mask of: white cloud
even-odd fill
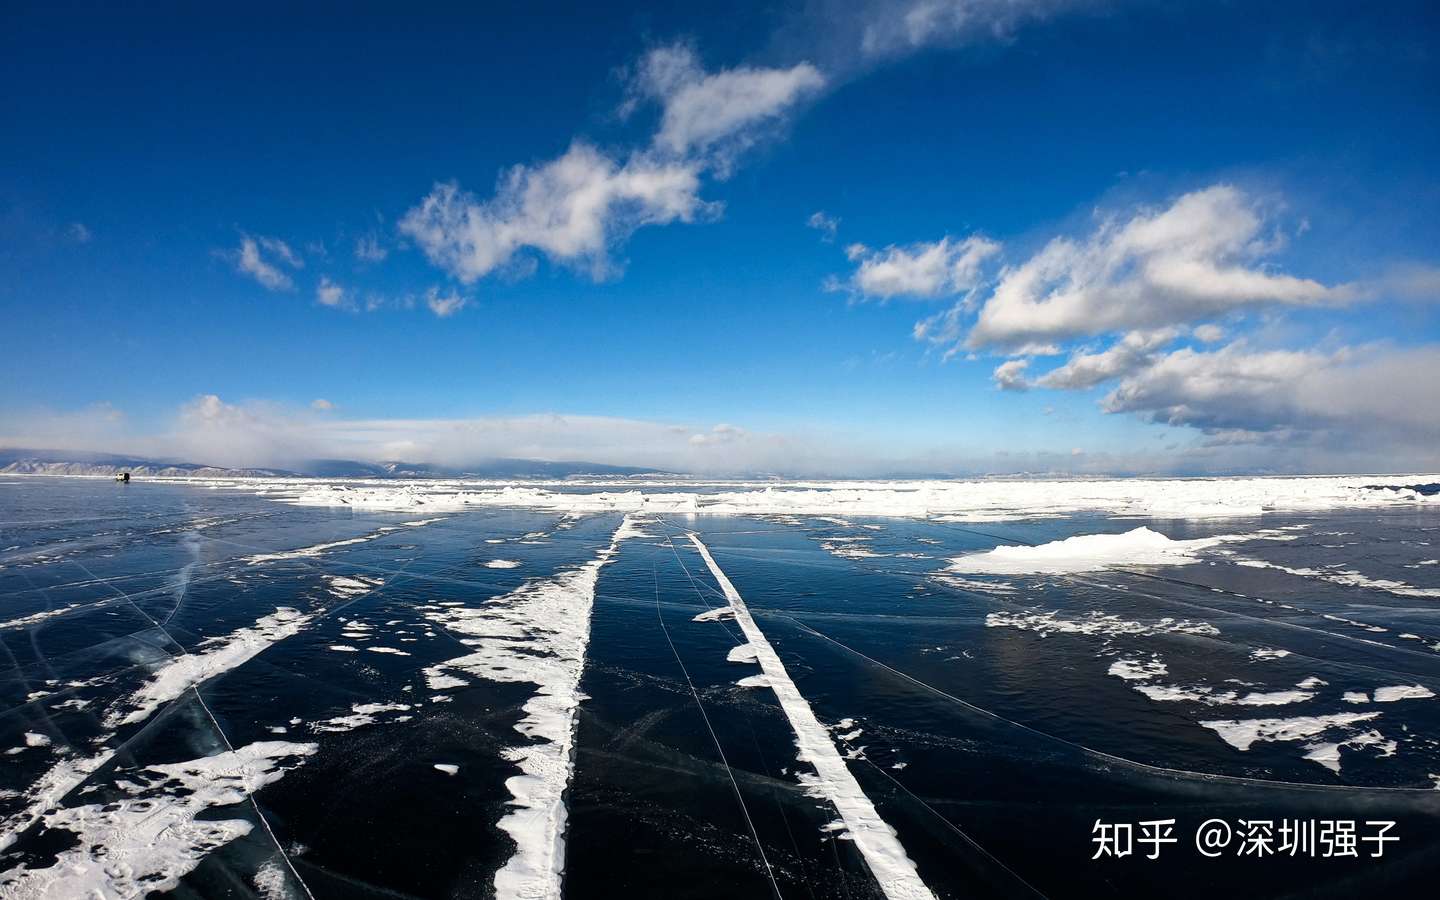
[[[788,68],[759,68],[744,66],[706,73],[692,48],[677,44],[653,49],[642,60],[631,86],[632,96],[622,111],[633,109],[639,98],[655,99],[662,105],[661,124],[653,139],[656,149],[684,158],[706,153],[721,156],[716,161],[725,169],[735,154],[754,143],[756,127],[776,121],[803,98],[822,89],[826,80],[812,64],[802,62]]]
[[[311,408],[318,411],[329,411],[335,408],[334,404],[329,400],[322,398],[317,398],[310,403]]]
[[[832,243],[837,235],[840,220],[836,217],[828,216],[824,211],[816,211],[807,220],[807,226],[821,232],[821,239],[827,243]]]
[[[1027,359],[1013,359],[1002,363],[993,370],[992,377],[998,389],[1005,391],[1024,391],[1029,389],[1031,385],[1026,379],[1024,374],[1031,362]]]
[[[689,445],[696,447],[731,444],[746,440],[749,436],[745,429],[725,423],[715,425],[708,433],[694,433],[689,439]]]
[[[982,284],[984,264],[1001,250],[998,243],[979,236],[971,236],[957,241],[947,237],[932,243],[919,243],[904,247],[891,245],[882,250],[872,250],[860,244],[853,244],[846,248],[847,258],[860,264],[847,284],[862,297],[885,299],[909,297],[926,299],[970,292]]]
[[[356,258],[363,262],[381,262],[388,256],[388,249],[383,246],[376,235],[371,234],[361,237],[356,243],[354,252]]]
[[[1020,26],[1045,19],[1073,8],[1096,4],[1087,0],[879,0],[862,8],[863,24],[859,47],[866,56],[877,57],[900,55],[931,45],[951,45],[978,40],[1009,40]]]
[[[321,276],[316,291],[316,299],[323,305],[331,307],[338,307],[346,305],[346,292],[341,286],[330,280],[328,276]]]
[[[1221,326],[1211,323],[1207,323],[1196,326],[1193,330],[1194,336],[1199,340],[1205,343],[1216,343],[1225,338],[1225,331]]]
[[[516,166],[501,174],[493,197],[483,200],[461,190],[456,183],[440,183],[398,223],[433,263],[467,284],[508,266],[526,264],[516,256],[526,249],[537,251],[552,261],[581,268],[598,280],[616,271],[609,252],[640,227],[700,220],[719,213],[720,204],[704,202],[699,196],[704,174],[724,176],[739,155],[805,96],[821,88],[825,79],[806,62],[784,69],[740,67],[707,74],[690,48],[676,44],[651,51],[640,63],[622,112],[633,112],[645,100],[660,104],[660,124],[648,147],[625,154],[609,154],[582,140],[575,140],[562,156],[545,162]]]
[[[1175,328],[1164,328],[1151,331],[1135,331],[1128,333],[1106,350],[1092,353],[1077,352],[1063,365],[1052,370],[1036,380],[1034,384],[1044,388],[1083,390],[1132,372],[1149,364],[1155,351],[1173,341],[1181,332]]]
[[[1103,218],[1092,235],[1081,241],[1057,237],[1024,263],[1004,269],[965,338],[968,347],[1010,347],[1029,342],[1059,340],[1104,333],[1185,323],[1245,307],[1265,305],[1300,306],[1340,305],[1359,298],[1355,286],[1327,286],[1317,281],[1274,272],[1262,262],[1277,249],[1274,235],[1266,232],[1260,205],[1233,186],[1218,185],[1181,196],[1165,210],[1139,209],[1126,218]]]
[[[297,269],[304,268],[304,262],[294,250],[283,240],[262,236],[257,239],[263,248],[281,260],[284,264]]]
[[[587,268],[594,277],[603,277],[612,270],[607,250],[641,226],[693,221],[714,208],[699,199],[700,179],[698,166],[692,162],[663,162],[646,155],[635,155],[622,165],[588,144],[577,142],[562,157],[534,166],[517,165],[502,176],[493,199],[482,201],[453,184],[437,184],[428,196],[400,220],[400,230],[414,240],[432,262],[468,284],[508,264],[523,248],[537,249],[553,261]]]
[[[427,292],[425,301],[428,308],[439,318],[447,318],[458,312],[469,304],[469,300],[454,291],[443,292],[438,288],[431,287]]]
[[[1212,351],[1177,349],[1122,380],[1102,404],[1105,411],[1135,413],[1154,421],[1194,427],[1233,442],[1264,438],[1366,444],[1382,459],[1395,443],[1440,448],[1440,391],[1440,347],[1432,345],[1400,350],[1378,347],[1344,348],[1331,352],[1283,350],[1252,350],[1240,341]]]
[[[66,232],[69,238],[76,243],[81,244],[89,243],[92,239],[92,234],[89,228],[82,223],[76,222],[68,226]]]
[[[253,278],[267,289],[274,291],[294,289],[294,283],[290,276],[267,257],[267,253],[272,257],[278,257],[279,262],[297,269],[303,267],[303,263],[286,243],[277,239],[264,237],[254,238],[248,235],[242,235],[240,247],[229,255],[239,272]]]

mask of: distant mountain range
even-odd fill
[[[291,469],[253,468],[231,468],[176,461],[146,459],[112,454],[36,449],[0,449],[0,474],[82,475],[105,476],[127,471],[134,477],[316,477],[341,478],[481,478],[560,479],[590,476],[615,478],[674,474],[650,469],[576,461],[550,461],[506,458],[492,460],[461,468],[397,461],[371,463],[349,460],[326,459],[306,461]]]

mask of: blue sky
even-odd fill
[[[1379,13],[1352,4],[898,0],[890,2],[615,7],[519,4],[474,10],[373,5],[196,9],[7,8],[0,34],[0,321],[4,321],[0,444],[141,452],[224,464],[282,464],[317,456],[462,462],[493,456],[578,458],[707,472],[785,471],[798,474],[1436,470],[1440,371],[1440,178],[1440,17],[1428,3],[1392,3]]]

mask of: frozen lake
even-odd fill
[[[160,889],[198,897],[848,897],[1354,895],[1359,889],[1424,896],[1440,869],[1440,506],[1423,491],[1370,487],[1365,479],[1179,483],[1150,493],[1131,482],[990,485],[965,493],[890,485],[852,495],[830,486],[550,486],[131,482],[34,477],[0,483],[0,897],[134,896]],[[1175,843],[1135,845],[1129,856],[1108,855],[1098,827],[1170,821]],[[1283,823],[1331,823],[1325,839],[1281,850]],[[1235,839],[1213,857],[1196,848],[1197,828],[1224,819]],[[1240,852],[1261,822],[1273,827],[1273,852]],[[1355,823],[1355,855],[1345,855],[1344,822]]]

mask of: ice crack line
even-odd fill
[[[888,900],[910,900],[935,897],[920,877],[893,829],[879,815],[842,759],[827,731],[796,687],[778,656],[751,616],[742,598],[696,534],[692,533],[687,536],[700,554],[728,601],[736,622],[754,650],[766,682],[774,691],[795,735],[799,759],[815,767],[818,778],[811,786],[817,796],[823,796],[832,803]]]

